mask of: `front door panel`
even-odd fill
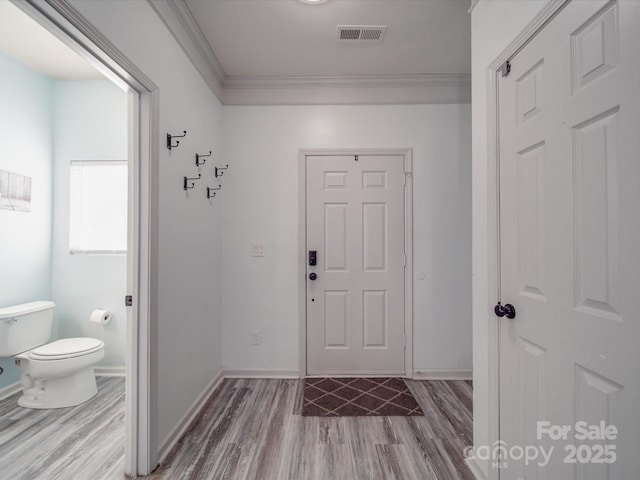
[[[375,374],[404,375],[404,157],[391,155],[345,155],[341,156],[306,156],[307,186],[307,251],[316,253],[316,265],[307,265],[307,374]]]

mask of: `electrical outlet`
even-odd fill
[[[254,345],[260,345],[261,343],[261,334],[260,330],[253,330],[251,334],[251,344]]]

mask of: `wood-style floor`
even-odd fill
[[[472,428],[471,405],[472,391],[470,381],[407,381],[408,385],[425,413],[425,417],[343,417],[339,418],[301,417],[302,382],[298,380],[227,379],[209,400],[203,411],[163,464],[148,478],[152,480],[205,479],[315,480],[375,480],[379,479],[474,480],[463,461],[462,449],[471,444]],[[0,403],[0,480],[114,480],[123,478],[124,428],[124,383],[122,378],[98,377],[99,393],[93,400],[77,407],[52,410],[31,410],[17,407],[17,394]]]
[[[20,408],[16,403],[21,394],[16,394],[0,402],[0,480],[120,480],[124,478],[124,454],[125,424],[124,379],[115,377],[97,377],[98,393],[93,399],[79,406],[60,409],[40,410]]]
[[[301,406],[303,382],[298,380],[259,380],[227,379],[212,397],[203,412],[162,465],[150,476],[153,480],[206,479],[316,480],[370,480],[413,479],[436,480],[473,480],[473,476],[464,463],[462,450],[472,443],[472,390],[470,381],[408,381],[409,386],[424,412],[425,417],[301,417]]]

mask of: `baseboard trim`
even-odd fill
[[[465,458],[465,462],[474,476],[476,480],[488,480],[488,477],[483,471],[477,462],[475,458]]]
[[[223,373],[225,378],[254,378],[277,379],[296,379],[301,378],[300,372],[296,370],[235,370],[225,369]]]
[[[20,381],[18,381],[1,388],[0,389],[0,401],[5,399],[13,395],[22,391],[22,385]]]
[[[414,370],[412,379],[416,380],[472,380],[472,370],[460,369],[446,369],[444,370]]]
[[[125,377],[126,373],[126,366],[97,366],[93,368],[96,376],[117,377]]]
[[[200,412],[208,399],[221,383],[225,377],[223,369],[221,370],[204,389],[177,423],[173,429],[161,443],[158,448],[159,464],[163,463],[168,455],[177,443]]]

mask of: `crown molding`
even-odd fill
[[[333,76],[302,76],[258,77],[230,76],[226,74],[184,0],[147,0],[151,5],[221,102],[225,105],[286,105],[309,104],[408,104],[441,103],[469,103],[471,98],[471,86],[470,75],[427,74],[405,75]]]
[[[441,75],[426,74],[422,75],[328,76],[284,77],[227,77],[223,93],[223,104],[228,105],[287,105],[310,104],[413,104],[450,103],[469,103],[471,98],[471,84],[470,75]]]
[[[264,88],[298,88],[323,86],[360,88],[379,87],[397,88],[402,87],[446,87],[459,86],[465,83],[470,83],[470,75],[448,74],[414,74],[410,75],[379,75],[357,76],[293,76],[261,77],[227,76],[224,87],[231,89]]]
[[[177,41],[216,96],[221,102],[226,75],[220,63],[214,53],[184,0],[147,0]]]

